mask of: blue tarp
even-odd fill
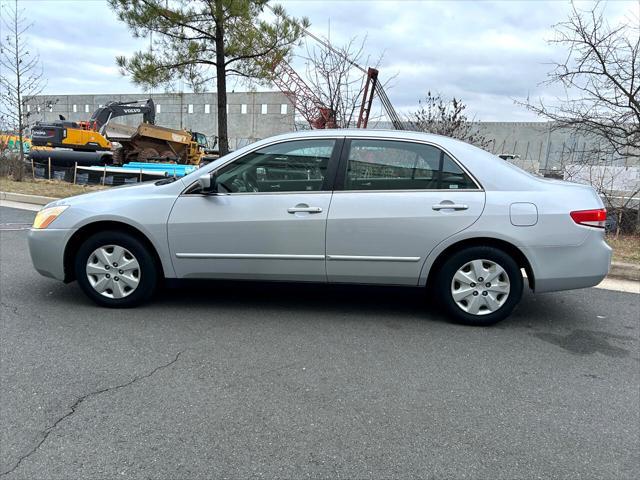
[[[169,163],[157,163],[135,162],[129,162],[121,167],[128,170],[139,170],[163,172],[168,176],[175,176],[180,177],[188,174],[196,170],[197,166],[193,165],[189,165]]]

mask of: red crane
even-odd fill
[[[313,129],[336,128],[335,112],[329,107],[323,104],[321,100],[296,72],[286,60],[282,59],[272,67],[273,73],[272,81],[289,99],[296,109],[305,119]],[[387,115],[395,128],[401,130],[405,127],[386,94],[382,85],[378,80],[379,71],[374,68],[365,69],[351,60],[343,53],[333,47],[325,40],[304,29],[306,35],[312,38],[323,46],[344,59],[365,74],[366,78],[358,119],[356,124],[357,128],[367,128],[374,97],[377,94]],[[266,7],[273,11],[269,5]]]
[[[286,95],[294,107],[307,121],[312,129],[336,128],[335,116],[332,110],[324,105],[318,97],[304,81],[295,71],[288,62],[281,60],[273,69],[274,74],[272,80],[275,85]]]

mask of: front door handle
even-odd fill
[[[306,213],[315,214],[323,212],[321,207],[297,206],[295,207],[288,208],[287,212],[291,214],[300,213]]]
[[[437,211],[440,210],[450,209],[453,210],[466,210],[469,208],[468,205],[463,204],[445,203],[439,203],[441,204],[436,204],[432,206],[432,209]]]

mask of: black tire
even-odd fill
[[[74,260],[74,266],[75,276],[83,292],[98,305],[113,308],[124,308],[136,306],[150,299],[154,293],[158,284],[158,278],[159,270],[155,260],[144,244],[136,237],[127,233],[118,231],[103,231],[95,234],[86,239],[79,248]],[[129,294],[122,298],[109,298],[97,292],[92,286],[86,272],[88,259],[97,249],[107,245],[117,245],[129,251],[137,260],[139,267],[139,282],[136,288]]]
[[[174,162],[178,163],[180,159],[179,158],[173,151],[169,150],[166,150],[159,153],[159,157],[165,161],[168,162]]]
[[[451,255],[444,263],[436,274],[433,289],[447,314],[458,323],[475,326],[487,326],[495,324],[508,317],[518,304],[522,296],[523,286],[523,279],[520,269],[514,259],[502,250],[492,247],[479,247],[467,248]],[[482,314],[472,314],[465,311],[454,300],[452,292],[452,282],[457,271],[473,260],[488,260],[497,264],[507,273],[510,286],[509,292],[503,304],[493,312]]]
[[[157,161],[159,157],[158,151],[156,149],[152,148],[145,148],[140,152],[138,153],[137,160],[139,162],[148,162]]]
[[[113,151],[113,154],[111,159],[111,163],[114,165],[121,165],[126,162],[125,161],[125,154],[124,149],[123,147],[119,147]]]

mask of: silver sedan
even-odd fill
[[[604,241],[605,208],[592,187],[535,177],[476,147],[446,137],[410,132],[363,130],[327,130],[288,134],[265,139],[234,152],[178,180],[173,178],[63,199],[47,205],[38,214],[28,237],[34,267],[43,275],[68,282],[76,279],[85,293],[100,306],[131,307],[149,299],[163,279],[209,278],[401,285],[432,289],[446,311],[460,322],[488,326],[508,316],[520,301],[525,281],[536,293],[596,286],[607,275],[612,251]]]

